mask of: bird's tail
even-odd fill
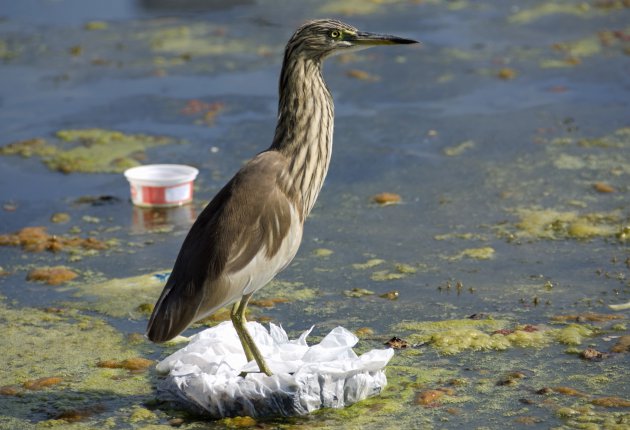
[[[147,328],[147,337],[154,342],[164,342],[172,339],[181,333],[191,324],[195,321],[198,307],[196,305],[200,301],[195,297],[195,289],[192,285],[188,285],[187,288],[179,288],[175,285],[168,282],[156,304],[149,321]]]

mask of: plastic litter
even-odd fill
[[[254,361],[247,363],[241,344],[231,322],[226,322],[205,330],[192,337],[188,345],[166,358],[157,365],[158,372],[169,375],[158,387],[158,397],[167,400],[176,400],[195,412],[214,418],[241,416],[259,417],[304,415],[321,408],[342,408],[369,397],[380,393],[387,383],[383,369],[394,354],[393,349],[373,350],[358,356],[351,348],[359,341],[356,336],[342,327],[335,328],[318,344],[308,347],[306,340],[312,328],[304,332],[295,340],[290,340],[283,328],[270,323],[269,331],[257,322],[247,322],[248,329],[274,374],[270,376],[260,373],[249,373],[244,378],[240,376],[241,372],[258,372],[258,367]]]

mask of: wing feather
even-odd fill
[[[168,340],[179,334],[195,321],[240,298],[246,285],[235,285],[234,276],[229,276],[251,267],[250,263],[262,253],[271,261],[279,252],[291,226],[291,201],[279,184],[287,165],[286,159],[274,150],[260,154],[244,166],[219,192],[201,213],[191,228],[183,243],[171,274],[150,318],[147,333],[150,340],[158,342]],[[286,265],[287,261],[279,264],[276,272]],[[255,279],[255,274],[250,274],[248,279]]]

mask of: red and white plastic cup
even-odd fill
[[[193,198],[193,183],[198,174],[198,170],[190,166],[173,164],[155,164],[135,167],[126,170],[124,174],[130,184],[131,198],[134,205],[142,207],[174,207],[183,205],[191,202]]]

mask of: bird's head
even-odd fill
[[[407,44],[419,43],[414,40],[402,38],[395,36],[363,32],[350,25],[334,19],[321,19],[308,22],[302,26],[294,33],[287,46],[287,54],[302,54],[315,59],[322,59],[332,55],[353,50],[358,50],[380,45]]]

